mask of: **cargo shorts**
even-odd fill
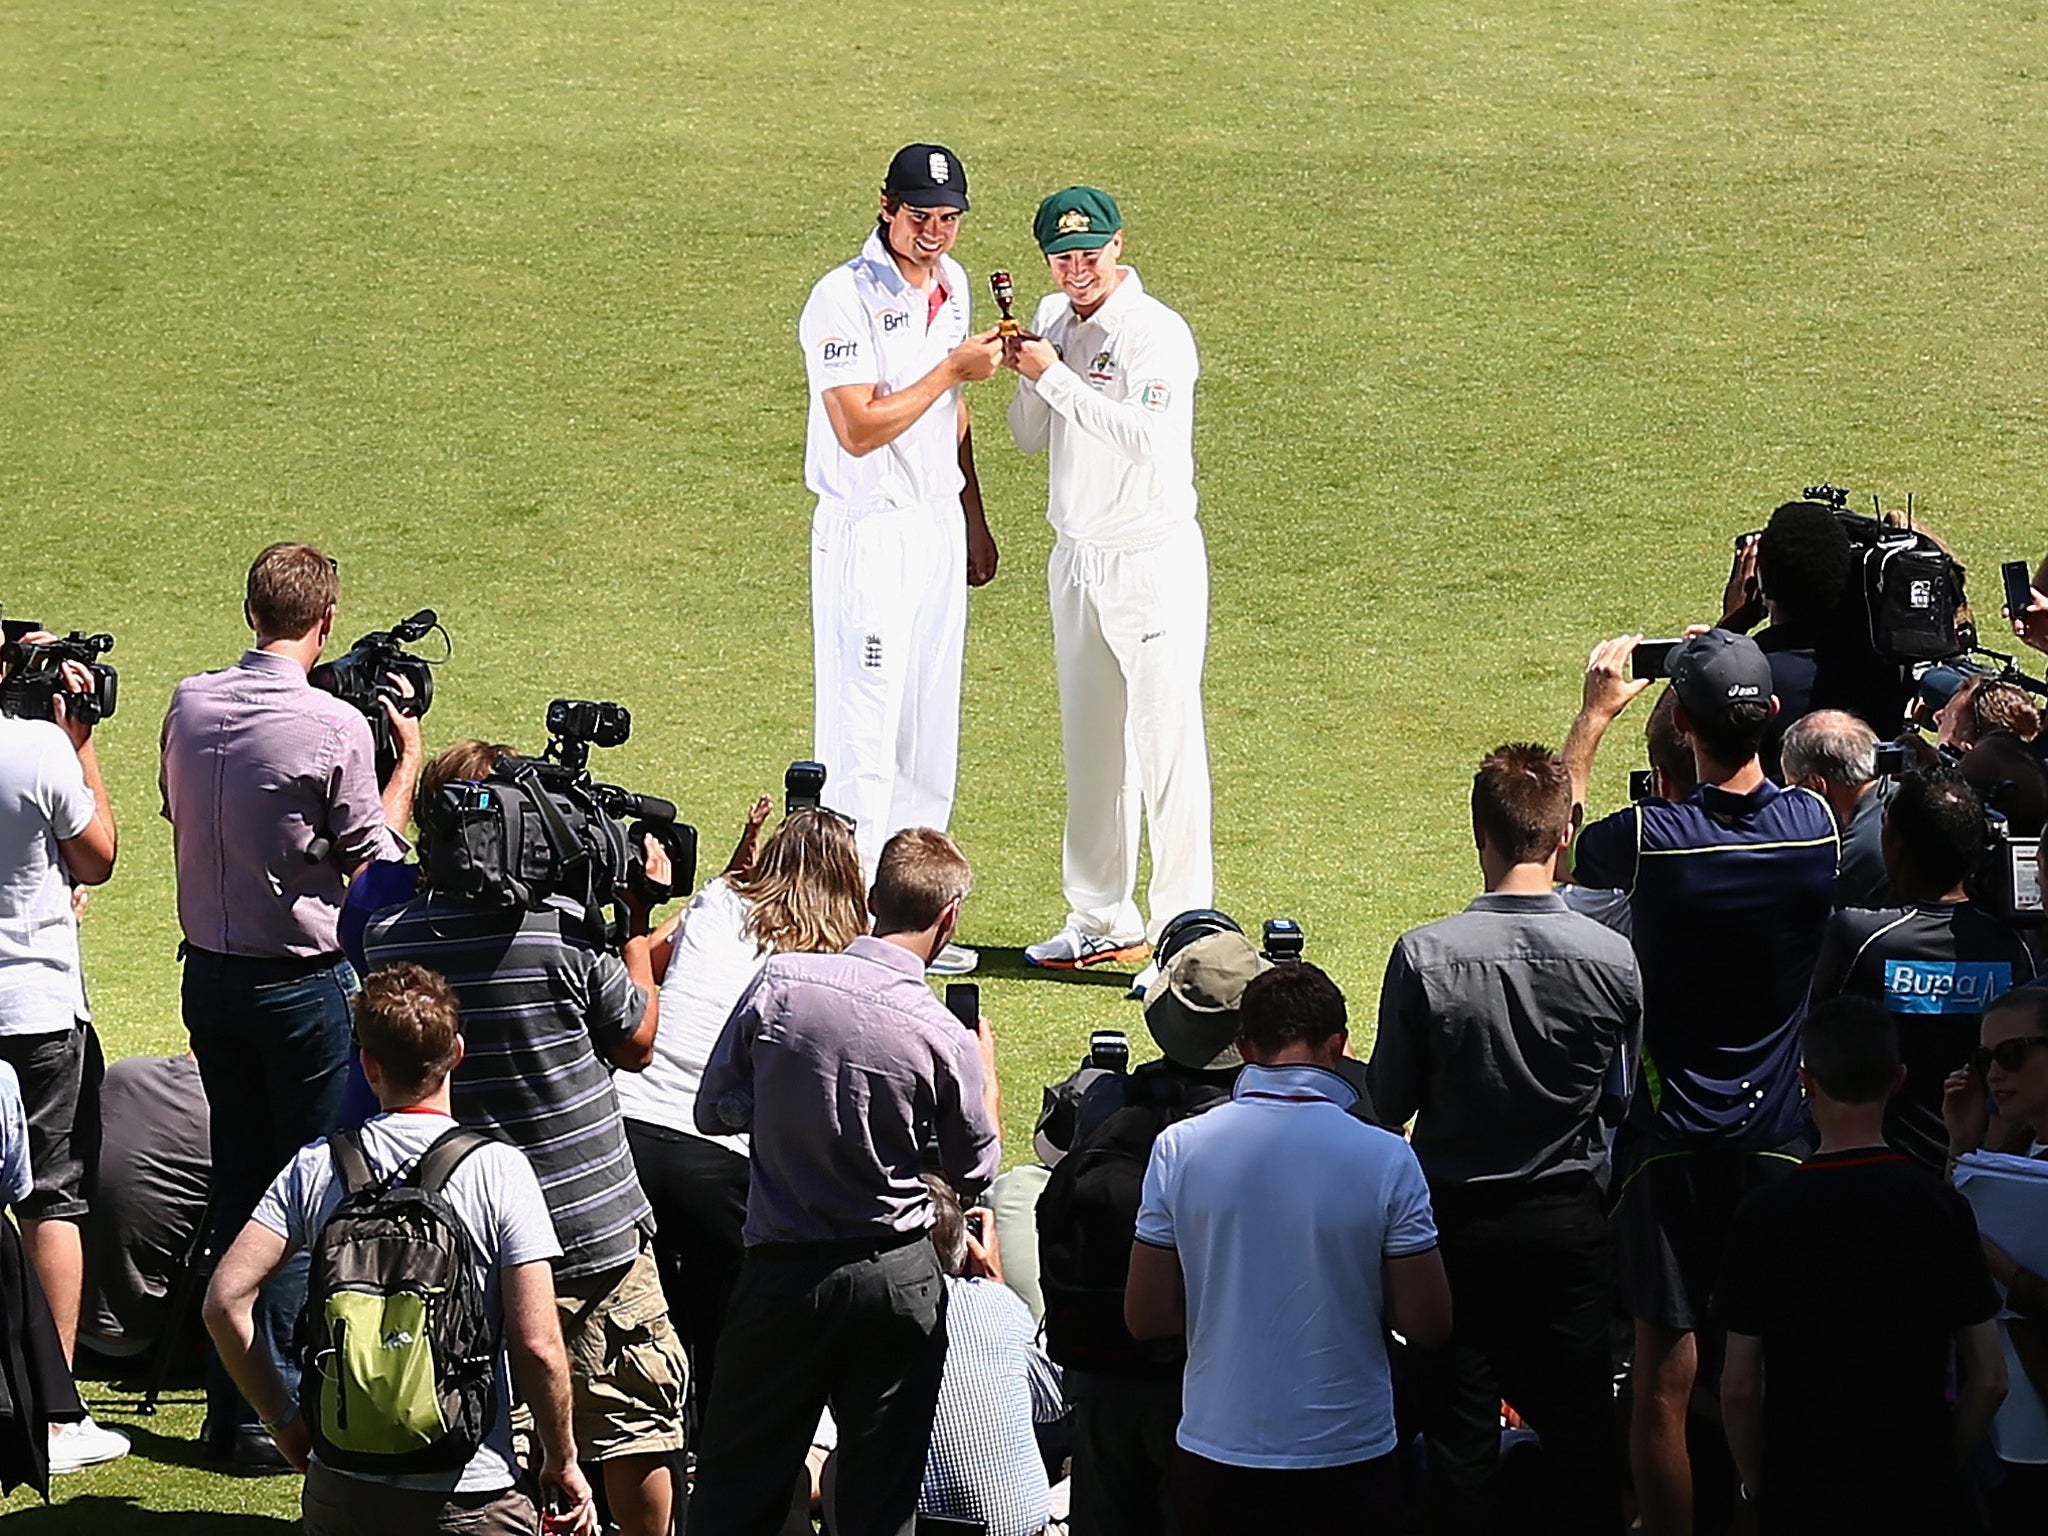
[[[684,1448],[683,1404],[688,1375],[686,1356],[670,1320],[652,1249],[644,1244],[629,1265],[593,1276],[556,1280],[557,1304],[571,1375],[573,1429],[580,1457],[593,1461],[636,1455],[665,1455]]]

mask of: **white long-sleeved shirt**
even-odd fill
[[[1007,415],[1015,442],[1027,453],[1049,452],[1048,519],[1061,539],[1113,548],[1143,547],[1194,520],[1197,510],[1193,455],[1193,397],[1200,366],[1192,333],[1182,317],[1146,292],[1133,268],[1122,267],[1118,286],[1090,318],[1079,319],[1063,293],[1051,293],[1039,304],[1033,328],[1061,353],[1035,384],[1021,379]]]

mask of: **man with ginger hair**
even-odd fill
[[[341,952],[338,923],[348,880],[372,859],[397,856],[422,756],[418,720],[385,705],[401,753],[398,765],[380,795],[370,725],[359,711],[311,685],[308,678],[333,632],[340,591],[339,564],[309,543],[280,543],[263,550],[247,573],[244,614],[256,641],[233,667],[188,678],[175,688],[162,731],[162,812],[172,825],[183,965],[182,1011],[210,1109],[214,1251],[222,1251],[243,1226],[267,1184],[303,1144],[338,1128],[349,1054],[349,1001],[358,979]],[[283,1470],[283,1463],[221,1372],[209,1378],[209,1444],[249,1470]],[[288,1387],[297,1379],[288,1348],[307,1280],[303,1256],[274,1276],[255,1312],[258,1335],[274,1354]]]

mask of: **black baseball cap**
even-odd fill
[[[1720,722],[1734,705],[1745,702],[1768,703],[1774,690],[1768,658],[1749,636],[1716,627],[1685,641],[1671,656],[1667,671],[1688,715],[1703,722]]]
[[[943,146],[919,143],[905,146],[892,159],[883,188],[884,193],[911,206],[924,208],[949,207],[966,211],[969,207],[966,173],[957,156]]]

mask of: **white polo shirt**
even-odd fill
[[[1427,1186],[1407,1142],[1346,1113],[1358,1094],[1344,1079],[1322,1068],[1245,1066],[1229,1103],[1168,1127],[1153,1143],[1135,1233],[1138,1242],[1176,1251],[1185,1278],[1188,1355],[1178,1445],[1195,1454],[1225,1465],[1288,1470],[1347,1465],[1386,1454],[1397,1446],[1392,1390],[1383,1335],[1382,1261],[1425,1253],[1438,1242]]]
[[[1121,267],[1119,284],[1090,318],[1078,319],[1064,293],[1049,294],[1039,304],[1032,329],[1052,343],[1062,357],[1034,383],[1021,379],[1008,414],[1016,444],[1028,454],[1049,450],[1048,519],[1062,539],[1120,549],[1148,546],[1196,519],[1193,447],[1193,397],[1200,366],[1192,333],[1183,318],[1145,291],[1134,268]]]
[[[949,256],[940,259],[940,286],[945,296],[934,312],[929,294],[907,283],[876,229],[855,258],[825,275],[812,290],[799,322],[810,392],[805,474],[808,487],[824,502],[862,511],[956,502],[964,483],[958,460],[959,388],[948,390],[912,426],[887,445],[859,458],[846,452],[835,435],[822,400],[824,391],[847,385],[879,385],[885,395],[921,380],[969,335],[970,299],[965,271]]]

